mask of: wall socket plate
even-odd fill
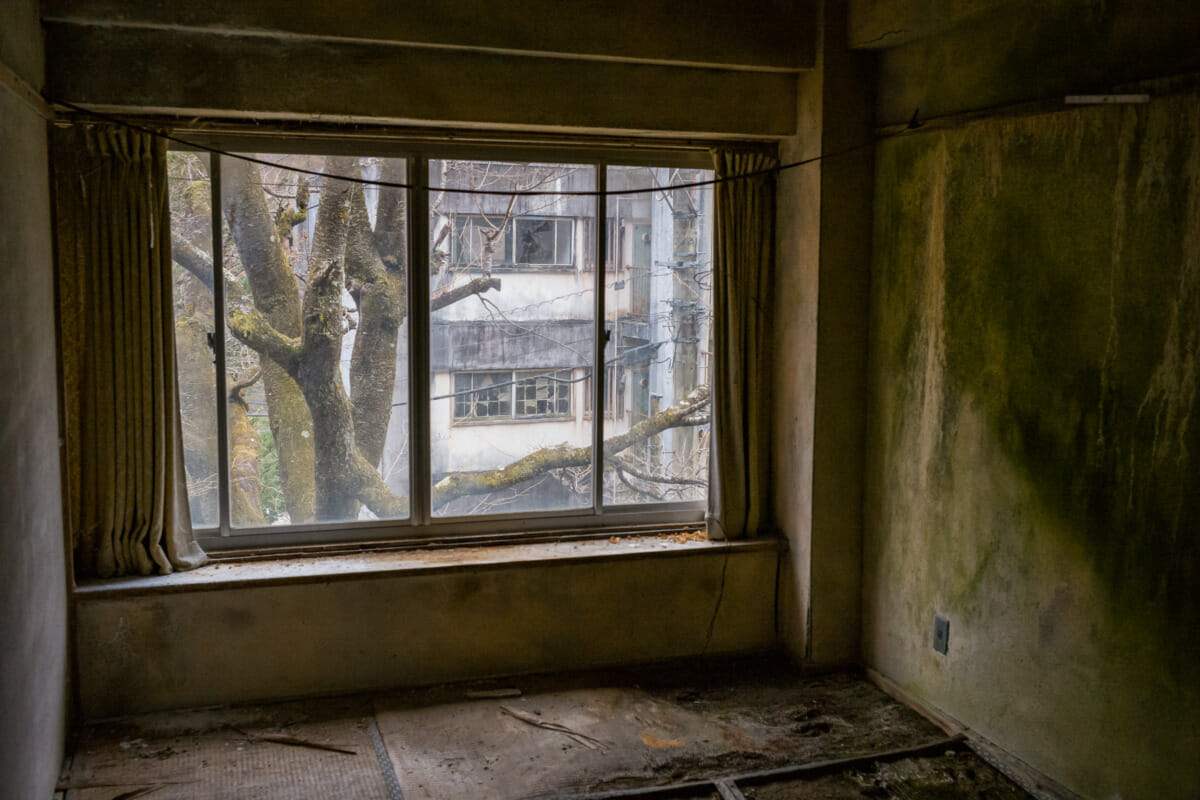
[[[944,655],[948,653],[949,629],[949,620],[941,616],[935,615],[934,623],[933,642],[933,649],[938,652]]]

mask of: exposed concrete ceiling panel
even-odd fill
[[[179,0],[167,4],[136,0],[50,0],[42,5],[46,20],[198,27],[231,31],[266,31],[332,38],[343,37],[388,42],[731,66],[783,69],[809,68],[814,64],[815,0],[754,0],[750,3],[725,0],[642,0],[635,4],[533,0],[516,3],[475,0],[410,0],[400,4],[385,0],[355,0],[333,3],[316,0]]]
[[[280,38],[260,35],[215,35],[209,32],[47,23],[48,99],[132,110],[269,117],[344,119],[589,131],[653,132],[765,137],[786,135],[795,128],[795,74],[784,72],[756,72],[624,62],[580,60],[359,42]]]

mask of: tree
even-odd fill
[[[317,218],[309,222],[310,180],[283,179],[286,170],[226,157],[222,162],[222,214],[230,243],[222,257],[228,328],[233,337],[226,352],[231,473],[231,505],[237,522],[254,525],[268,522],[264,507],[282,506],[291,522],[358,519],[361,505],[380,518],[406,516],[409,502],[391,490],[379,473],[397,378],[397,336],[407,316],[406,190],[379,186],[370,202],[363,184],[321,176],[317,181]],[[202,320],[212,318],[214,276],[210,237],[202,221],[210,215],[203,164],[195,155],[172,153],[173,256],[180,268],[177,289],[177,335],[182,387],[211,386],[211,365]],[[590,447],[548,446],[492,471],[452,474],[434,486],[435,506],[468,496],[491,497],[548,476],[562,477],[591,463]],[[655,482],[698,484],[702,480],[663,474],[623,453],[632,445],[673,429],[705,424],[708,394],[705,388],[606,441],[605,462],[623,484],[645,495]],[[436,247],[448,232],[435,236],[432,311],[502,291],[502,281],[491,274],[496,244],[512,225],[517,198],[513,196],[503,214],[491,218],[483,235],[483,269],[459,273]],[[215,421],[195,409],[185,409],[185,450],[197,523],[215,523]],[[372,169],[383,182],[402,182],[403,161],[331,156],[306,162],[331,176],[361,177]],[[563,177],[545,167],[525,170],[519,177],[529,189]],[[256,424],[246,392],[261,392],[269,427]],[[348,375],[342,375],[342,355],[349,332],[354,331]],[[183,390],[184,402],[202,406],[203,392]],[[281,503],[264,503],[263,487],[279,492]],[[499,176],[483,175],[473,185],[486,187]],[[269,455],[272,467],[260,471],[260,462]]]

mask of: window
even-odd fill
[[[574,220],[570,218],[522,217],[508,220],[503,215],[496,218],[483,215],[455,215],[452,220],[453,236],[449,257],[453,269],[487,269],[570,268],[574,266]]]
[[[571,412],[571,386],[574,382],[571,370],[557,370],[548,372],[484,372],[458,373],[454,375],[453,415],[456,422],[515,420],[556,416],[569,416]]]
[[[512,372],[478,372],[476,373],[457,373],[454,378],[454,417],[455,421],[470,420],[492,420],[500,418],[508,419],[512,417],[512,404],[511,400]]]
[[[515,388],[516,400],[514,408],[516,417],[543,417],[571,415],[571,399],[570,388],[572,381],[571,370],[563,370],[550,374],[529,374],[517,373],[515,380]]]
[[[626,387],[624,369],[613,365],[605,366],[604,407],[604,414],[606,419],[623,418],[625,414],[625,395]],[[585,412],[590,415],[592,411],[592,397],[593,391],[590,375],[586,380],[585,387]]]
[[[573,219],[525,217],[516,220],[514,224],[517,257],[516,262],[522,265],[573,266]]]
[[[606,154],[557,161],[500,157],[445,158],[434,152],[362,151],[342,142],[328,155],[317,141],[296,149],[255,147],[251,160],[182,150],[169,153],[179,382],[189,500],[202,545],[212,548],[349,539],[445,536],[701,520],[707,480],[712,207],[709,187],[673,188],[709,178],[704,153],[662,155],[662,165],[611,165]],[[428,193],[395,185],[432,186]]]
[[[494,220],[482,215],[456,215],[453,219],[454,235],[450,257],[452,265],[457,269],[479,269],[513,265],[512,225],[502,218]]]

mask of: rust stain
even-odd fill
[[[643,743],[650,747],[660,749],[678,747],[685,745],[685,740],[681,739],[660,739],[651,734],[647,728],[640,733],[640,738]]]

